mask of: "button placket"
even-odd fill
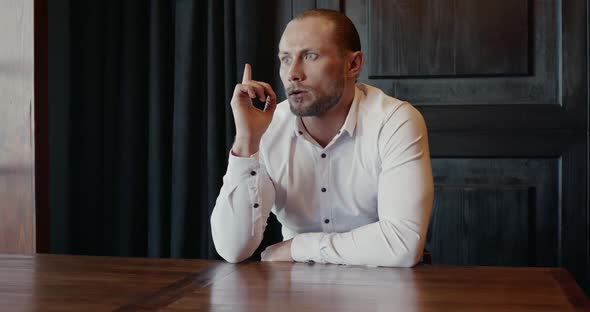
[[[321,150],[319,154],[317,154],[316,158],[319,163],[319,167],[322,170],[318,170],[319,175],[318,178],[318,185],[320,194],[321,202],[321,212],[320,214],[322,227],[324,232],[333,232],[333,228],[331,220],[330,194],[330,164],[328,154],[325,150]]]

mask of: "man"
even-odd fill
[[[218,253],[229,262],[238,262],[250,257],[260,244],[270,211],[274,212],[281,223],[284,241],[268,247],[262,254],[262,261],[293,261],[361,265],[410,267],[420,261],[433,202],[433,183],[425,123],[419,112],[409,104],[388,96],[376,88],[355,82],[364,62],[358,34],[352,22],[340,12],[325,10],[310,10],[296,17],[287,26],[279,43],[280,74],[288,99],[277,105],[276,95],[269,84],[251,79],[251,67],[246,63],[241,84],[236,85],[231,103],[236,127],[236,139],[231,151],[224,182],[211,217],[212,235]],[[254,97],[266,102],[264,110],[255,109],[251,101]]]

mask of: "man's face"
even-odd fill
[[[300,116],[317,116],[328,111],[337,104],[343,93],[345,80],[344,61],[344,55],[334,40],[333,35],[333,23],[324,19],[316,17],[309,17],[302,20],[291,21],[286,28],[279,44],[280,74],[291,109],[294,114]]]

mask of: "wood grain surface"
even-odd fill
[[[330,265],[299,263],[276,263],[248,262],[235,265],[219,261],[48,255],[21,256],[15,255],[0,255],[0,307],[9,311],[133,311],[141,310],[196,311],[589,311],[589,301],[567,271],[557,268],[470,267],[432,265],[424,265],[413,268],[392,268]]]
[[[178,281],[214,264],[216,262],[201,260],[197,261],[135,258],[118,258],[83,256],[37,255],[34,256],[0,255],[0,310],[7,311],[112,311],[125,306],[132,306],[140,300],[149,302],[151,297],[162,296],[162,292]]]
[[[168,311],[196,310],[205,311],[588,311],[590,307],[588,300],[567,272],[561,269],[543,268],[462,267],[444,266],[421,266],[414,268],[374,268],[331,265],[278,263],[251,263],[243,265],[233,273],[221,280],[212,282],[211,286],[194,291],[167,307]]]

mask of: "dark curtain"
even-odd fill
[[[229,103],[234,87],[241,75],[244,62],[253,63],[254,79],[269,81],[281,93],[282,88],[278,80],[276,54],[280,32],[290,17],[278,15],[280,9],[274,1],[164,0],[136,1],[89,1],[62,0],[49,2],[49,74],[50,250],[55,253],[131,256],[207,258],[216,257],[210,233],[209,218],[220,188],[235,130]],[[274,220],[268,236],[264,246],[281,238]]]

